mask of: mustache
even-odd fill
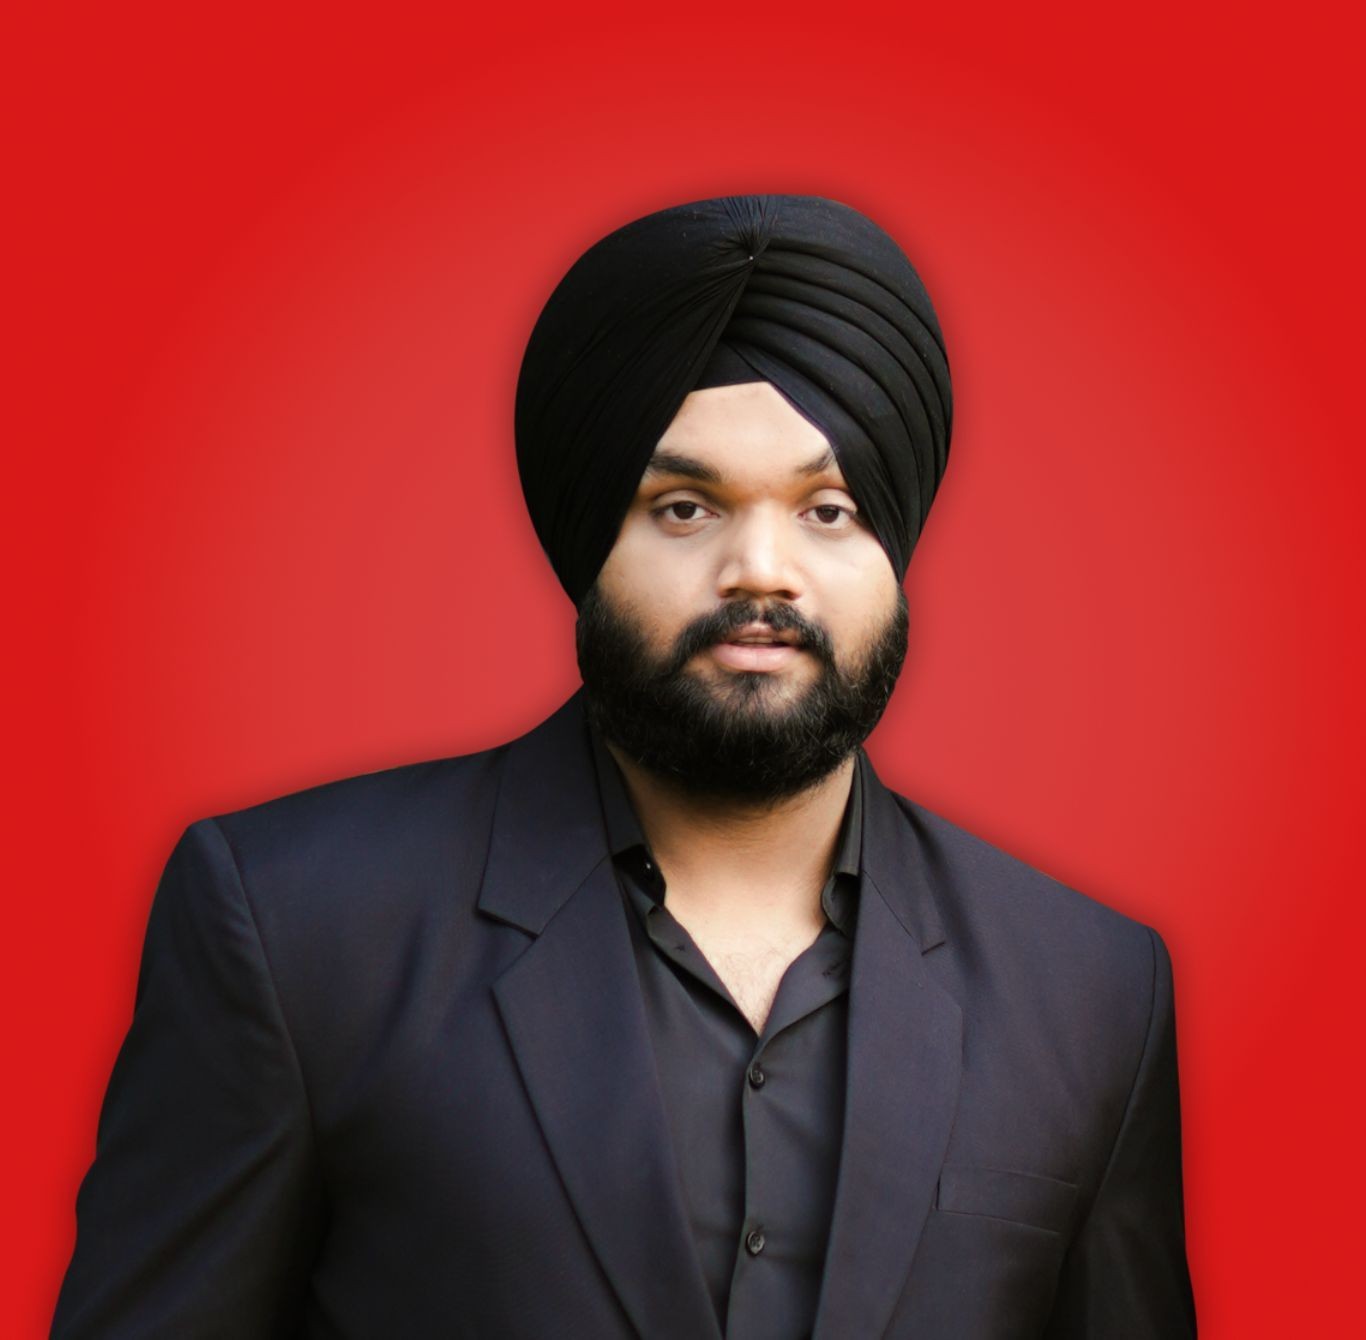
[[[747,600],[723,605],[691,622],[679,634],[664,673],[671,676],[679,673],[689,660],[700,651],[727,639],[746,624],[763,623],[774,631],[796,633],[796,646],[814,654],[829,666],[834,664],[833,642],[826,630],[806,618],[790,605],[778,604],[762,610],[757,602]]]

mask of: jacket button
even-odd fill
[[[761,1230],[756,1229],[749,1232],[745,1240],[746,1249],[752,1256],[756,1256],[762,1251],[765,1244],[765,1237]]]
[[[751,1086],[756,1089],[762,1087],[766,1079],[766,1075],[760,1064],[756,1062],[749,1068],[748,1075],[748,1080]]]

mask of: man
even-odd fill
[[[545,722],[507,746],[337,782],[191,825],[172,854],[153,906],[134,1019],[111,1081],[53,1333],[63,1337],[765,1337],[1163,1337],[1195,1334],[1184,1242],[1172,971],[1161,937],[1011,858],[882,785],[863,749],[903,665],[908,621],[901,580],[947,462],[952,400],[940,329],[916,272],[889,237],[856,211],[818,198],[754,196],[698,202],[637,219],[588,250],[550,298],[529,343],[517,394],[517,447],[525,494],[542,544],[576,607],[581,689]]]

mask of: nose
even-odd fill
[[[743,596],[756,597],[774,596],[793,602],[803,594],[803,582],[796,563],[791,527],[795,524],[784,508],[755,507],[735,516],[727,531],[721,562],[717,572],[717,596],[724,600]]]

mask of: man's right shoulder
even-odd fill
[[[510,744],[506,743],[475,752],[411,763],[328,781],[200,820],[194,827],[214,826],[223,836],[253,910],[271,920],[297,910],[312,918],[325,909],[344,915],[348,901],[398,898],[468,870],[481,869],[491,825],[501,761]]]

